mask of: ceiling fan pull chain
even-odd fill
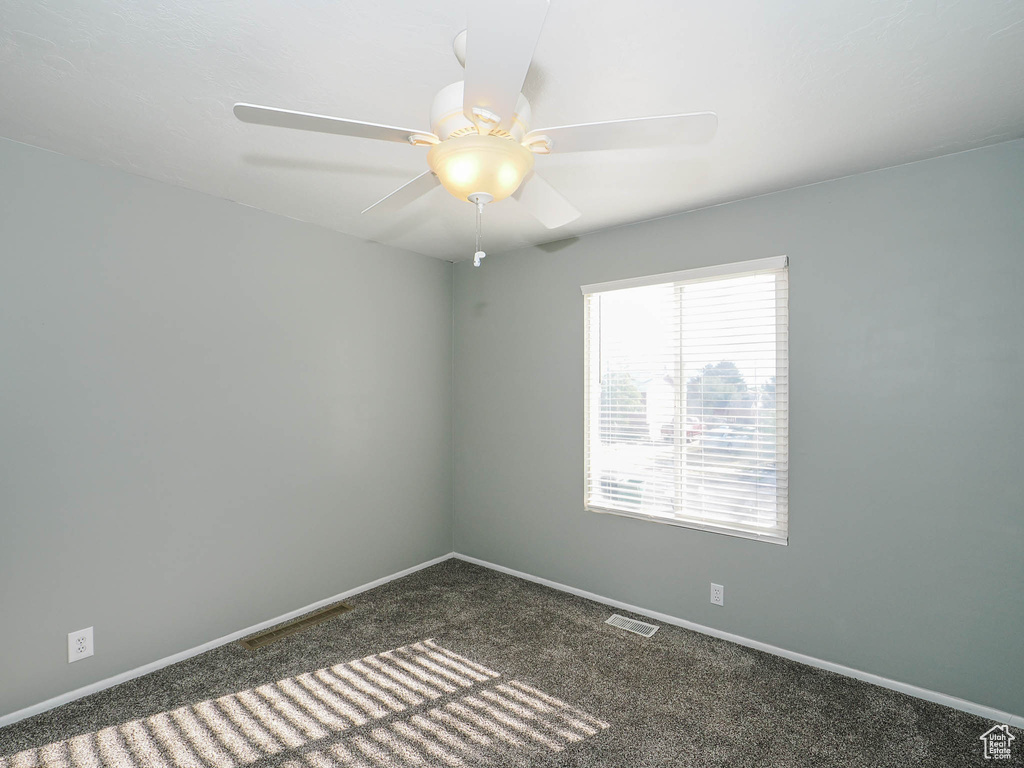
[[[474,255],[474,266],[479,268],[482,259],[486,256],[481,247],[482,233],[482,218],[484,203],[481,199],[476,202],[476,251]]]
[[[474,255],[474,266],[479,267],[482,259],[486,256],[485,252],[481,249],[482,231],[482,217],[484,205],[494,200],[493,196],[485,192],[476,192],[467,196],[467,200],[475,205],[476,209],[476,251]]]

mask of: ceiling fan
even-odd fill
[[[549,229],[560,227],[576,219],[581,213],[534,170],[534,155],[564,152],[618,149],[710,140],[717,129],[717,116],[711,112],[668,115],[561,126],[530,131],[531,108],[521,91],[548,8],[549,0],[517,0],[513,2],[473,2],[469,4],[468,25],[454,40],[455,55],[465,70],[465,78],[440,90],[433,100],[429,132],[244,103],[234,104],[235,117],[248,123],[404,143],[430,148],[426,157],[429,169],[362,211],[394,211],[441,185],[456,198],[475,204],[477,214],[477,245],[474,262],[478,266],[485,255],[479,243],[483,205],[512,196]]]

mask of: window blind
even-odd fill
[[[583,287],[585,322],[585,506],[590,510],[620,514],[784,544],[788,541],[788,273],[786,256]]]

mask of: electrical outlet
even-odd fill
[[[94,655],[93,630],[93,626],[88,628],[70,633],[68,635],[68,662],[71,663]]]
[[[710,596],[710,603],[717,605],[724,606],[724,586],[722,585],[711,583]]]

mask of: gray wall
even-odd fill
[[[451,265],[21,145],[0,142],[0,715],[200,644],[451,551]],[[72,665],[66,661],[66,633],[94,624],[97,655]]]
[[[1024,670],[1018,662],[1024,628],[1024,502],[1020,493],[1024,447],[1024,215],[1024,142],[1017,142],[808,187],[488,258],[480,270],[462,262],[455,267],[456,551],[781,647],[1020,714],[1024,712]],[[791,539],[786,547],[585,511],[582,506],[583,356],[581,284],[781,254],[791,257]],[[708,603],[711,580],[726,586],[725,608]]]

